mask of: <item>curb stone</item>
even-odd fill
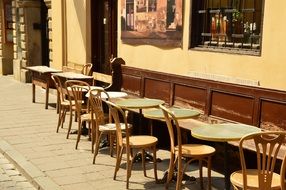
[[[62,188],[50,179],[45,173],[41,171],[35,166],[30,162],[16,150],[9,144],[4,140],[0,140],[0,153],[2,153],[9,161],[13,163],[18,170],[33,184],[36,189],[41,190],[62,190]]]

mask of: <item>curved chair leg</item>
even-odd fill
[[[110,156],[113,157],[113,153],[114,145],[113,147],[115,140],[115,135],[113,133],[109,133],[108,136],[109,136],[110,150]]]
[[[168,172],[167,180],[165,186],[166,189],[168,189],[168,186],[173,177],[174,170],[175,164],[175,155],[171,153],[169,165]]]
[[[129,189],[129,180],[131,176],[131,172],[133,159],[131,159],[130,152],[130,150],[126,150],[127,152],[127,178],[126,185],[126,189]]]
[[[64,112],[62,118],[61,122],[62,120],[61,124],[61,128],[63,128],[63,124],[64,124],[67,110],[65,109],[64,108]]]
[[[212,183],[211,178],[211,167],[212,165],[211,160],[211,156],[209,156],[207,161],[208,173],[208,189],[211,190],[211,181]]]
[[[201,189],[203,189],[203,170],[202,159],[199,159],[199,171],[200,185]]]
[[[102,133],[100,132],[97,136],[96,134],[95,145],[94,156],[93,160],[93,164],[95,164],[95,160],[99,150],[100,138],[101,140]]]
[[[145,150],[143,149],[141,150],[142,162],[142,166],[145,178],[146,177],[147,177],[146,171],[145,160]]]
[[[177,179],[176,186],[176,190],[181,190],[182,179],[183,173],[182,168],[183,170],[182,165],[182,159],[180,158],[176,158],[178,164]]]
[[[70,117],[68,129],[67,135],[66,139],[67,138],[68,140],[69,136],[71,129],[72,121],[72,117],[73,113],[71,108],[70,111]]]
[[[117,149],[116,163],[114,175],[113,179],[116,180],[116,176],[119,169],[120,164],[121,162],[123,151],[123,147],[118,146]]]
[[[82,125],[80,117],[78,120],[79,120],[78,123],[78,129],[77,140],[75,149],[79,148],[78,147],[78,144],[80,140],[81,134],[81,129]]]
[[[59,108],[58,121],[58,123],[56,132],[58,133],[60,125],[61,125],[62,121],[62,114],[61,105]]]
[[[157,161],[156,150],[156,146],[155,146],[151,149],[153,149],[153,161],[154,173],[155,181],[157,182],[158,181],[157,170]]]

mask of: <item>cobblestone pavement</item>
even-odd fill
[[[70,139],[66,139],[66,135],[68,122],[66,121],[63,128],[60,128],[59,133],[56,133],[56,129],[58,117],[55,107],[56,97],[53,92],[49,97],[49,108],[44,110],[45,90],[38,87],[36,89],[36,103],[32,103],[32,91],[31,84],[26,84],[15,80],[10,76],[0,76],[0,152],[15,160],[15,165],[19,166],[23,172],[37,189],[54,190],[58,189],[69,190],[94,190],[125,189],[126,183],[126,177],[125,160],[124,160],[118,173],[117,180],[113,180],[113,175],[115,163],[115,158],[108,155],[109,150],[102,149],[96,159],[96,164],[92,164],[91,143],[88,138],[83,136],[76,151],[75,147],[76,135],[70,135]],[[156,184],[153,175],[152,164],[147,164],[147,173],[148,177],[144,177],[140,163],[136,163],[133,168],[130,180],[130,189],[164,189],[164,184]],[[158,165],[158,177],[161,178],[169,163],[169,151],[163,150],[158,150],[157,156],[163,160]],[[11,183],[10,189],[17,189],[17,184],[27,184],[26,179],[21,176],[13,176],[8,173],[8,177],[5,170],[1,169],[1,175],[0,182],[9,177],[24,181],[14,184]],[[223,189],[223,176],[215,172],[212,172],[213,179],[212,190]],[[183,188],[197,190],[201,188],[198,182],[188,182]],[[198,177],[199,173],[196,166],[191,166],[188,174]],[[77,129],[77,123],[73,121],[72,130]],[[174,189],[176,183],[171,183],[169,189]],[[207,181],[205,177],[204,181]]]
[[[36,190],[36,188],[28,181],[26,177],[21,174],[10,161],[3,156],[5,155],[0,154],[0,189],[3,190]]]

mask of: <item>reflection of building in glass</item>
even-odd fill
[[[146,6],[146,0],[137,0],[136,4],[136,8],[137,12],[146,12],[147,7]]]
[[[126,6],[126,11],[122,11],[122,25],[124,25],[121,30],[125,30],[141,32],[165,32],[168,30],[179,30],[182,26],[182,0],[126,0],[122,0],[121,5],[123,10]]]
[[[148,0],[148,11],[151,12],[155,12],[156,10],[157,5],[157,1],[155,0]]]

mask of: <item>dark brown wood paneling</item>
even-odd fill
[[[174,89],[174,105],[180,106],[183,107],[194,107],[203,111],[205,110],[206,102],[206,96],[207,92],[206,89],[196,87],[192,86],[181,85],[179,84],[175,84]]]
[[[222,92],[212,91],[211,110],[211,115],[212,115],[224,118],[249,124],[252,124],[253,110],[254,103],[253,98],[252,98],[237,94],[233,94],[225,92]]]
[[[130,75],[122,74],[122,88],[123,90],[135,95],[140,95],[141,85],[141,77]]]
[[[261,128],[268,129],[272,128],[274,130],[279,130],[283,129],[286,130],[286,103],[284,102],[277,102],[266,100],[261,100],[261,116],[260,120],[261,124]]]
[[[165,102],[169,104],[170,100],[170,96],[171,88],[170,83],[165,81],[155,80],[150,78],[146,78],[144,82],[144,97],[150,98],[154,98],[164,100]]]
[[[171,105],[176,105],[184,107],[192,106],[204,111],[204,115],[212,115],[221,118],[262,127],[270,129],[275,128],[286,129],[286,92],[284,91],[248,86],[201,79],[147,70],[125,66],[122,67],[123,78],[123,89],[142,97],[144,96],[163,99]]]

